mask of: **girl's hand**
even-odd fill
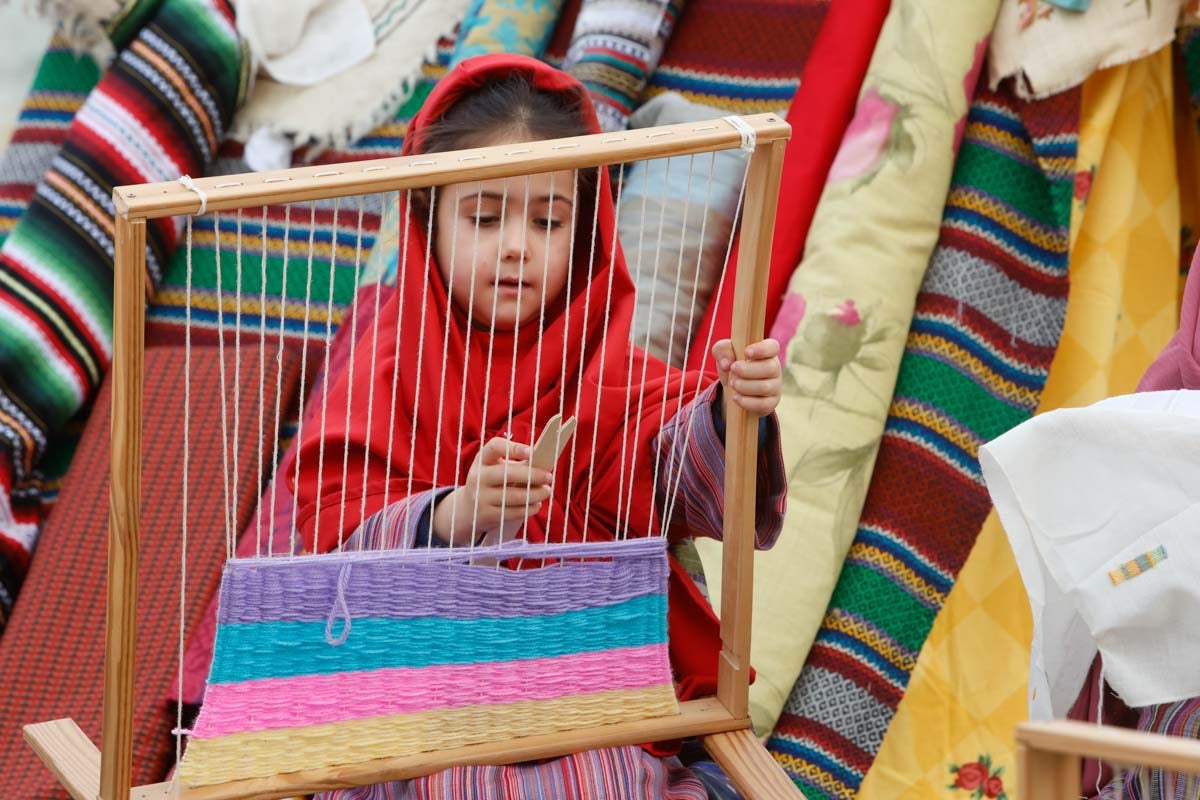
[[[717,342],[712,349],[723,389],[736,404],[759,417],[767,416],[773,412],[780,401],[782,369],[779,359],[780,346],[777,341],[769,338],[747,346],[743,360],[735,360],[732,342],[728,339]]]
[[[487,442],[476,457],[469,470],[464,484],[442,499],[434,510],[434,533],[453,546],[467,546],[482,533],[499,528],[505,521],[525,518],[539,512],[543,504],[551,495],[552,473],[532,466],[528,460],[531,456],[531,448],[496,436]]]

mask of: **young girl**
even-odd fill
[[[779,533],[786,488],[774,411],[779,399],[781,371],[776,341],[758,341],[737,361],[727,340],[712,348],[719,380],[697,392],[710,379],[670,368],[629,342],[635,292],[616,238],[612,197],[606,170],[579,170],[443,187],[412,196],[411,208],[401,208],[403,250],[396,291],[380,309],[376,332],[360,327],[354,368],[330,383],[326,427],[308,426],[300,444],[296,526],[313,549],[470,545],[505,526],[521,525],[521,536],[532,542],[596,540],[660,534],[667,517],[668,475],[681,475],[668,537],[720,536],[723,498],[723,393],[761,419],[756,526],[758,546],[770,546]],[[407,131],[405,154],[424,154],[601,132],[585,89],[575,79],[531,58],[487,55],[465,61],[440,81]],[[601,749],[538,764],[453,769],[422,779],[334,793],[329,797],[706,797],[702,783],[673,759],[664,761],[638,747]],[[669,620],[672,663],[681,697],[713,692],[719,643],[714,615],[681,568],[673,560]],[[530,446],[542,426],[556,413],[579,420],[569,451],[551,472],[530,465]]]

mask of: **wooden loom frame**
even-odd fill
[[[176,181],[114,188],[115,245],[108,585],[101,753],[70,718],[26,726],[25,738],[76,800],[123,800],[130,797],[181,797],[190,800],[265,800],[355,784],[368,784],[428,774],[454,765],[514,762],[562,755],[597,747],[697,736],[749,798],[798,798],[803,796],[751,732],[748,705],[754,537],[754,491],[758,428],[748,412],[726,401],[726,468],[721,619],[722,648],[716,697],[681,702],[679,716],[634,721],[228,783],[186,790],[164,782],[130,790],[139,533],[147,219],[199,213],[201,196]],[[500,178],[732,149],[744,143],[742,133],[728,120],[711,121],[444,153],[201,179],[193,183],[206,195],[206,211],[221,211]],[[784,150],[792,128],[776,114],[745,116],[757,144],[749,160],[741,227],[731,338],[738,353],[763,336],[767,279]]]
[[[1200,775],[1200,742],[1184,738],[1074,721],[1020,723],[1016,731],[1019,800],[1066,800],[1080,797],[1081,757],[1093,757],[1119,766],[1141,766]]]

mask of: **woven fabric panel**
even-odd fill
[[[0,712],[0,763],[4,764],[4,797],[59,798],[66,794],[21,738],[21,725],[71,716],[94,741],[99,741],[103,671],[110,449],[109,436],[110,380],[106,380],[61,492],[61,500],[47,522],[27,584],[0,645],[0,670],[5,682]],[[135,785],[160,780],[173,754],[174,714],[166,701],[177,672],[183,472],[182,464],[185,358],[184,348],[162,347],[146,351],[145,368],[141,535],[133,767]],[[225,499],[222,479],[220,367],[217,348],[195,347],[192,353],[186,627],[191,630],[216,587],[225,555]],[[245,478],[235,490],[234,517],[239,527],[247,524],[260,486],[248,467],[274,432],[257,430],[259,361],[256,349],[243,353],[240,371],[240,430],[228,453],[240,459]],[[296,354],[284,350],[283,397],[294,395],[298,369]],[[264,409],[268,421],[274,420],[274,394],[269,392]],[[235,370],[227,353],[226,384],[232,386]],[[266,362],[274,368],[275,351],[267,351]]]
[[[466,550],[423,549],[350,552],[287,559],[266,557],[229,561],[222,580],[215,653],[205,700],[179,774],[185,786],[203,786],[239,779],[425,752],[444,748],[678,713],[667,650],[666,595],[668,564],[662,538],[574,545],[504,546]],[[494,566],[500,554],[510,559],[556,559],[541,569],[511,570]]]

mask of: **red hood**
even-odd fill
[[[414,144],[417,138],[414,134],[441,117],[467,93],[503,76],[515,72],[524,73],[536,88],[544,91],[560,93],[579,103],[585,123],[592,134],[601,132],[593,104],[585,87],[571,75],[556,69],[541,61],[527,56],[508,54],[491,54],[468,59],[458,64],[439,81],[409,125],[402,150],[403,155],[416,155]]]

